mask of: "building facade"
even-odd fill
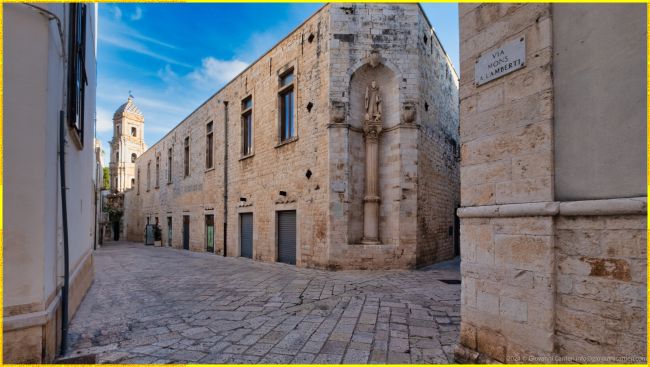
[[[5,211],[3,219],[3,363],[51,363],[59,353],[67,324],[74,314],[93,279],[93,246],[95,230],[94,120],[95,114],[97,9],[95,4],[3,4],[4,77],[3,166],[3,200]]]
[[[461,336],[456,355],[460,361],[482,361],[550,363],[569,362],[592,363],[645,363],[647,340],[647,278],[646,93],[646,5],[520,4],[462,4],[459,11],[461,34],[460,128],[461,144],[461,271],[462,275]],[[522,60],[521,68],[484,83],[480,76],[495,76],[479,66],[483,58],[503,59]]]
[[[145,223],[159,224],[164,245],[196,251],[330,269],[411,268],[451,258],[455,252],[455,211],[459,203],[458,79],[422,8],[414,4],[327,4],[204,103],[136,160],[135,187],[125,192],[125,214],[128,239],[142,241]]]

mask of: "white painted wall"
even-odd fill
[[[3,199],[5,204],[4,227],[4,307],[46,302],[62,283],[63,269],[61,210],[58,154],[59,110],[65,110],[65,91],[66,71],[63,57],[67,57],[67,47],[63,51],[56,23],[34,9],[22,4],[4,4],[4,11],[4,181]],[[86,88],[84,146],[81,150],[66,133],[66,173],[71,275],[83,259],[92,249],[94,233],[94,130],[96,75],[95,41],[96,35],[96,4],[88,4],[86,69],[88,80]],[[64,42],[67,42],[68,4],[38,4],[61,19]]]

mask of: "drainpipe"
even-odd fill
[[[64,355],[67,347],[66,338],[67,340],[68,324],[68,305],[69,283],[69,248],[68,235],[66,190],[65,177],[65,166],[64,115],[64,111],[60,111],[59,152],[61,195],[62,220],[63,230],[64,260],[64,284],[62,290],[62,324],[61,328],[62,336],[60,351],[60,355]]]
[[[224,107],[224,153],[223,176],[223,186],[224,190],[223,201],[223,212],[224,216],[223,223],[223,235],[224,247],[223,256],[226,257],[227,255],[227,223],[228,211],[227,207],[228,201],[228,137],[228,101],[223,101]]]

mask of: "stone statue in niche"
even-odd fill
[[[381,121],[382,109],[382,100],[380,94],[380,90],[375,80],[373,80],[370,86],[367,86],[365,96],[365,107],[366,111],[365,118],[366,121]]]

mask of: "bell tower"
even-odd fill
[[[136,178],[135,165],[136,159],[148,148],[144,142],[144,117],[142,113],[134,103],[134,97],[129,93],[128,100],[116,110],[113,117],[113,121],[114,133],[111,141],[110,172],[111,179],[110,184],[111,191],[116,192],[122,192],[133,187]]]

